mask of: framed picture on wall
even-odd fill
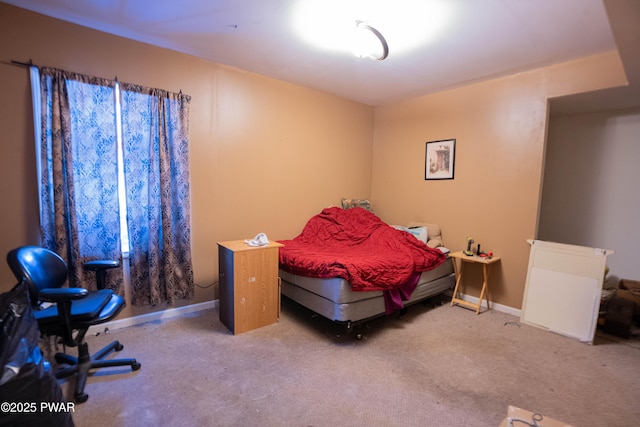
[[[447,140],[443,140],[428,142],[426,144],[425,171],[425,180],[431,180],[454,179],[455,149],[456,139],[449,139]]]

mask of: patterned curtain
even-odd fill
[[[119,218],[117,176],[117,145],[115,121],[114,82],[49,68],[41,68],[40,73],[41,130],[40,137],[40,192],[42,245],[60,254],[68,262],[70,286],[95,288],[95,278],[92,273],[85,273],[82,268],[83,263],[92,259],[120,259]],[[122,269],[113,269],[108,276],[108,287],[122,294]]]
[[[121,259],[120,206],[118,187],[118,149],[115,81],[90,77],[51,68],[41,68],[40,73],[40,193],[42,244],[65,258],[70,268],[69,286],[96,288],[93,274],[83,272],[82,265],[90,259]],[[133,304],[138,306],[166,302],[173,304],[176,299],[191,298],[194,294],[190,233],[190,202],[188,128],[189,96],[123,83],[120,91],[121,117],[129,256]],[[107,286],[123,295],[122,268],[109,271]]]
[[[176,298],[191,298],[194,294],[194,287],[190,243],[190,201],[188,129],[189,96],[123,83],[121,92],[123,148],[127,202],[127,218],[130,246],[129,256],[132,292],[132,304],[137,305],[157,305],[165,301],[172,305]]]

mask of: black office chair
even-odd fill
[[[130,366],[134,372],[142,366],[134,358],[102,360],[111,350],[120,351],[124,346],[116,340],[91,356],[88,346],[84,339],[89,327],[110,321],[124,308],[125,302],[123,298],[107,289],[101,289],[91,292],[81,288],[62,288],[67,278],[68,271],[65,261],[54,252],[44,248],[33,246],[24,246],[10,251],[7,256],[7,261],[11,270],[18,280],[27,283],[31,302],[34,307],[34,313],[42,335],[59,337],[64,346],[78,347],[78,358],[64,353],[57,353],[54,358],[58,363],[67,365],[56,372],[56,378],[64,378],[77,373],[74,395],[75,402],[82,403],[88,399],[88,395],[84,391],[89,371],[95,368],[123,366]],[[102,269],[95,267],[101,263],[94,262],[88,267],[104,278],[101,272],[114,267],[113,262],[107,261]],[[56,304],[47,308],[39,309],[41,302],[51,302]]]

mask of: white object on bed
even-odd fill
[[[428,241],[428,229],[426,226],[404,227],[406,226],[393,225],[392,227],[409,233],[419,240],[426,244]]]
[[[407,225],[408,228],[426,226],[428,235],[426,244],[433,248],[437,248],[443,246],[443,239],[441,233],[441,229],[439,225],[431,223],[413,222],[409,222]]]
[[[435,224],[419,223],[415,222],[411,222],[406,226],[393,225],[394,228],[408,232],[421,241],[431,247],[439,249],[441,252],[446,254],[450,252],[449,248],[444,247],[441,234],[440,227]]]

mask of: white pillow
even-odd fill
[[[405,231],[413,235],[417,239],[422,242],[426,244],[428,240],[428,231],[426,226],[414,227],[407,227],[395,225],[393,227],[400,230]]]

